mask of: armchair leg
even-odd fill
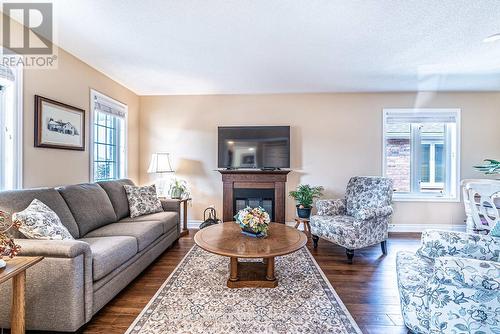
[[[386,255],[387,255],[387,244],[386,240],[385,240],[381,242],[381,249],[383,254]]]
[[[352,264],[353,263],[354,251],[355,250],[350,249],[346,249],[346,253],[348,260],[348,264]]]
[[[313,247],[314,248],[316,249],[318,246],[319,237],[315,235],[312,235]]]

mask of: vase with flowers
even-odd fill
[[[247,207],[239,211],[234,217],[236,221],[240,226],[243,234],[247,235],[252,237],[263,238],[267,237],[270,223],[270,219],[269,215],[262,207],[258,207],[254,208]]]
[[[7,232],[11,229],[19,229],[20,223],[19,221],[15,221],[10,223],[11,224],[7,223],[9,215],[6,212],[0,211],[0,268],[6,267],[6,263],[3,259],[3,257],[7,257],[12,258],[20,253],[21,247],[15,244],[14,239],[7,235]]]

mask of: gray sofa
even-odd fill
[[[58,188],[47,188],[0,192],[0,209],[11,213],[22,211],[36,198],[44,203],[56,212],[75,240],[39,240],[25,239],[16,231],[16,242],[22,247],[21,256],[45,256],[44,260],[27,271],[26,309],[26,328],[32,330],[61,331],[69,332],[76,331],[135,278],[140,273],[180,237],[178,201],[162,200],[163,212],[138,217],[130,218],[127,198],[123,185],[133,185],[131,180],[122,180],[65,186]],[[0,292],[0,328],[10,328],[10,314],[11,284],[1,284]]]

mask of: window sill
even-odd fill
[[[448,203],[457,203],[461,202],[459,197],[455,198],[445,197],[429,197],[407,196],[400,196],[394,195],[393,198],[393,202],[427,202]]]

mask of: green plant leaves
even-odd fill
[[[488,175],[495,174],[500,174],[500,161],[499,161],[492,159],[486,159],[483,161],[488,162],[482,165],[473,166],[475,169]]]
[[[307,184],[302,184],[297,186],[297,190],[289,192],[289,196],[295,199],[298,205],[302,205],[305,208],[311,208],[313,204],[314,199],[322,196],[322,191],[325,189],[321,186],[311,186]]]

